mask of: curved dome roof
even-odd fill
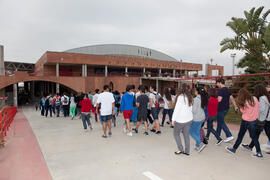
[[[176,59],[159,51],[158,51],[148,48],[137,46],[132,45],[116,44],[104,44],[100,45],[95,45],[82,47],[71,49],[64,52],[77,53],[86,54],[105,55],[109,55],[128,56],[134,56],[146,58],[161,60],[168,61],[177,61]]]

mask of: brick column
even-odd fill
[[[160,67],[159,72],[159,77],[163,76],[162,75],[162,71]]]
[[[174,69],[173,69],[173,76],[174,78],[176,74],[176,70]]]
[[[85,68],[83,63],[82,68],[82,77],[85,77]]]
[[[146,73],[146,68],[143,68],[143,77],[145,77],[146,76],[145,71]]]
[[[156,89],[157,93],[159,89],[159,83],[157,78],[156,80]]]
[[[108,75],[108,66],[106,64],[105,69],[105,77],[109,76]]]
[[[13,106],[16,107],[18,106],[18,102],[17,93],[17,83],[15,84],[13,84]]]
[[[4,76],[5,74],[4,58],[4,46],[0,45],[0,76]],[[1,88],[3,89],[0,89],[0,96],[5,96],[5,88]],[[4,106],[5,104],[5,100],[0,100],[0,108]]]
[[[57,63],[56,66],[56,77],[59,77],[59,63]],[[59,93],[60,92],[60,88],[59,83],[56,83],[56,93]]]
[[[125,76],[128,77],[128,67],[125,67]]]
[[[87,77],[87,64],[83,65],[85,66],[85,77]]]

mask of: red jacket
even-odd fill
[[[218,103],[218,99],[213,97],[210,97],[208,104],[207,110],[208,112],[208,116],[210,117],[215,116],[217,115]]]
[[[83,100],[79,102],[79,104],[81,107],[81,112],[90,113],[90,111],[91,109],[93,113],[94,111],[94,109],[91,102],[88,98],[84,98]]]

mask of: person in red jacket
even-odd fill
[[[217,145],[220,145],[223,141],[221,137],[219,136],[218,135],[216,131],[214,130],[213,126],[213,122],[216,118],[217,119],[218,102],[218,98],[217,100],[215,90],[216,89],[212,88],[210,89],[209,90],[209,96],[210,96],[207,109],[208,113],[207,128],[207,133],[206,138],[209,139],[210,133],[214,133],[213,134],[216,138],[219,141],[215,144]]]
[[[92,126],[90,120],[90,109],[93,113],[94,111],[94,109],[90,100],[89,99],[87,94],[84,94],[83,97],[84,97],[83,100],[80,101],[79,104],[81,107],[81,113],[83,125],[85,132],[87,132],[87,123],[88,125],[90,130],[92,130]]]

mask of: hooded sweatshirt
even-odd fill
[[[199,95],[194,98],[194,103],[192,109],[193,117],[193,121],[200,121],[205,120],[205,114],[204,110],[201,106],[201,96]]]
[[[265,121],[267,118],[268,113],[270,106],[270,104],[267,97],[265,96],[261,96],[259,99],[259,108],[260,106],[259,111],[259,115],[258,120],[261,121]]]

